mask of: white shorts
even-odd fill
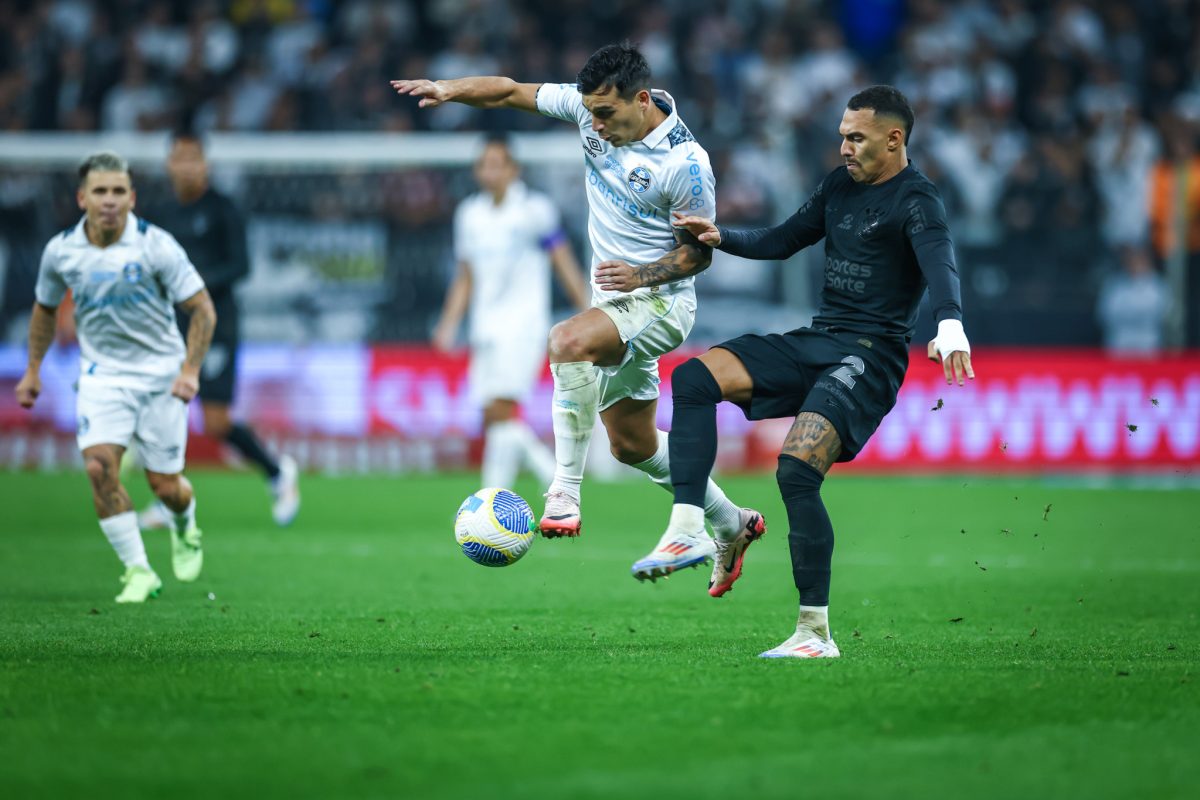
[[[603,411],[623,399],[650,400],[659,397],[658,357],[678,348],[687,338],[695,322],[695,301],[685,296],[662,296],[656,293],[640,293],[607,299],[596,306],[613,320],[627,349],[620,365],[598,367],[600,390],[599,410]]]
[[[178,474],[184,469],[187,438],[187,405],[168,391],[153,392],[100,385],[81,381],[77,397],[77,442],[80,450],[102,444],[113,444],[128,447],[131,441],[136,442],[141,460],[147,470],[165,474]]]
[[[516,335],[492,338],[472,345],[468,376],[469,396],[476,405],[484,406],[494,400],[504,399],[522,402],[528,397],[547,362],[547,336],[543,333],[533,336],[520,332]]]

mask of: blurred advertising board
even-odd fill
[[[896,405],[857,460],[844,469],[906,473],[967,470],[981,472],[1169,471],[1190,473],[1200,465],[1200,354],[1120,361],[1093,350],[996,350],[976,352],[977,379],[964,387],[946,385],[939,369],[914,350],[907,378]],[[478,461],[480,417],[468,394],[466,354],[445,355],[424,347],[310,346],[250,345],[241,350],[236,415],[254,424],[273,444],[295,454],[306,467],[333,472],[404,471],[470,468]],[[74,381],[78,372],[76,353],[55,346],[43,366],[44,392],[32,414],[16,406],[13,389],[24,368],[24,350],[0,347],[0,467],[74,465]],[[791,420],[746,421],[737,408],[723,403],[718,412],[721,469],[772,469]],[[524,405],[524,416],[543,439],[551,439],[550,400],[552,389],[547,370]],[[663,360],[659,426],[670,428],[669,371],[688,355],[675,354]],[[216,444],[197,434],[189,447],[192,463],[224,457]],[[192,429],[201,433],[201,415],[192,408]]]

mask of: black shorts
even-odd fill
[[[217,323],[209,349],[201,368],[200,378],[199,397],[202,402],[231,405],[234,397],[237,367],[237,355],[240,343],[237,309],[231,304],[223,303],[217,307]],[[188,319],[186,315],[179,313],[179,325],[186,342]]]
[[[802,412],[813,412],[829,419],[841,438],[842,448],[838,461],[850,461],[856,456],[894,405],[907,368],[908,345],[901,339],[819,329],[803,328],[780,334],[747,334],[717,345],[731,352],[741,360],[753,380],[752,400],[741,407],[749,420],[792,417]]]

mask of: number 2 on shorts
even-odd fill
[[[841,382],[849,389],[853,389],[855,385],[857,376],[863,374],[865,367],[864,361],[860,357],[853,355],[848,355],[841,360],[844,365],[831,373],[831,377]]]

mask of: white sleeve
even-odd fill
[[[536,95],[537,110],[543,115],[574,123],[581,125],[586,123],[592,116],[583,104],[580,92],[575,84],[559,84],[543,83],[538,89]]]
[[[173,303],[181,303],[205,288],[204,282],[182,247],[171,234],[162,229],[153,226],[147,231],[148,241],[147,253],[151,259],[150,269]]]
[[[41,305],[55,308],[60,305],[66,294],[68,288],[58,268],[58,248],[57,244],[60,235],[49,241],[44,249],[39,268],[35,291],[35,299]]]
[[[664,192],[672,211],[701,217],[715,221],[716,212],[715,199],[715,180],[708,155],[705,150],[694,143],[689,142],[680,145],[678,154],[671,162],[671,169],[666,177]]]

